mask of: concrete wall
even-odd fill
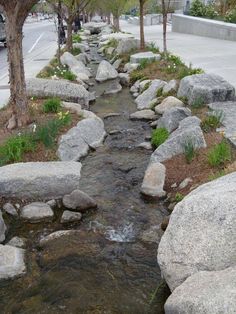
[[[208,37],[226,40],[236,41],[236,24],[227,23],[223,22],[189,16],[178,14],[174,14],[172,17],[172,31],[175,32],[190,34]]]

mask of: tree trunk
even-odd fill
[[[114,15],[114,19],[113,17],[114,21],[113,24],[114,22],[115,31],[118,32],[120,31],[120,26],[119,17],[115,17]]]
[[[109,13],[107,16],[107,23],[110,24],[111,24],[111,20],[110,15]]]
[[[163,15],[163,50],[166,55],[167,51],[167,35],[166,37],[167,33],[167,15],[165,12]]]
[[[26,93],[26,88],[24,68],[23,60],[22,41],[23,36],[22,33],[23,23],[21,23],[15,19],[14,12],[6,12],[6,31],[8,54],[9,69],[10,91],[10,106],[12,107],[12,111],[16,118],[16,125],[21,126],[29,122],[28,105],[28,101]]]
[[[146,1],[142,0],[139,0],[140,4],[140,49],[143,50],[145,49],[145,45],[144,30],[144,2]]]
[[[71,52],[72,50],[72,38],[73,24],[73,20],[69,19],[67,21],[67,43],[66,48],[67,46],[67,51]]]

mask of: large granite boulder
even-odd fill
[[[180,120],[179,126],[169,137],[169,138],[154,151],[151,157],[151,162],[162,162],[171,158],[176,155],[184,153],[185,145],[190,144],[194,145],[194,148],[197,149],[204,147],[206,147],[206,144],[203,133],[200,126],[201,120],[194,116],[192,117],[188,117],[181,121]]]
[[[163,188],[164,187],[166,172],[166,168],[163,164],[157,162],[157,163],[150,163],[145,173],[144,179],[142,183],[141,190],[141,192],[145,195],[153,197],[157,197],[161,198],[165,196],[167,194],[166,193]]]
[[[92,75],[88,68],[87,68],[83,62],[79,60],[69,52],[65,52],[61,57],[61,62],[63,65],[67,65],[70,69],[70,71],[78,77],[78,79],[82,79],[83,81],[87,81]]]
[[[7,228],[5,224],[4,220],[2,216],[2,212],[0,210],[0,243],[2,243],[5,239],[5,235]]]
[[[164,86],[163,91],[163,95],[168,94],[176,93],[178,89],[178,84],[177,80],[173,80],[175,79],[171,80]]]
[[[116,70],[108,61],[104,60],[99,64],[97,71],[96,78],[97,81],[102,82],[110,79],[114,79],[118,77],[118,72]]]
[[[139,48],[140,44],[140,41],[136,39],[132,38],[125,38],[120,40],[116,49],[117,54],[123,54],[128,53],[134,49],[135,49]]]
[[[198,74],[194,75],[185,77],[181,80],[177,96],[180,97],[187,97],[189,105],[193,105],[197,102],[201,102],[206,104],[214,102],[234,100],[235,96],[235,90],[233,86],[221,77],[215,74]]]
[[[31,97],[35,96],[40,98],[49,97],[57,97],[65,101],[70,101],[78,103],[88,106],[89,102],[90,101],[95,99],[94,94],[90,93],[81,85],[74,83],[69,82],[65,80],[55,80],[35,78],[31,78],[26,80],[27,95]]]
[[[155,99],[157,96],[158,91],[162,90],[162,89],[166,84],[167,83],[161,80],[153,80],[151,83],[150,87],[146,90],[134,100],[137,105],[138,110],[146,109],[150,109],[153,99]]]
[[[22,207],[20,215],[22,220],[28,221],[31,223],[45,222],[52,221],[54,214],[51,208],[48,204],[41,202],[34,202]]]
[[[0,167],[0,196],[20,198],[37,199],[47,199],[58,198],[70,193],[74,190],[79,187],[81,164],[77,162],[63,162],[57,161],[55,162],[40,162],[18,163]]]
[[[193,191],[188,195],[179,203],[175,207],[170,218],[169,224],[161,240],[158,250],[158,262],[164,277],[167,283],[172,291],[183,283],[190,276],[200,271],[219,271],[231,266],[235,266],[236,258],[236,230],[235,226],[236,222],[236,172],[234,172],[211,182],[204,184]]]
[[[221,112],[223,117],[222,121],[221,122],[223,126],[224,127],[220,129],[220,131],[224,130],[224,135],[235,147],[236,145],[236,122],[235,124],[236,118],[236,101],[233,102],[230,101],[226,102],[222,102],[212,103],[208,105],[210,109],[211,109],[216,112]]]
[[[165,314],[198,314],[202,313],[211,314],[224,314],[222,313],[232,314],[236,313],[236,293],[235,289],[236,285],[236,267],[231,267],[224,270],[216,271],[201,271],[188,278],[183,284],[176,288],[165,304]]]
[[[5,245],[5,246],[0,244],[0,280],[12,279],[23,275],[26,273],[26,268],[24,260],[24,250],[19,248],[14,247],[9,245]]]
[[[98,147],[102,145],[104,139],[106,134],[103,121],[97,117],[92,117],[79,121],[76,127],[74,127],[67,132],[66,134],[62,135],[59,141],[59,145],[57,153],[60,159],[60,160],[67,161],[73,160],[76,161],[82,157],[86,156],[90,148],[96,149]]]
[[[191,116],[191,110],[187,108],[178,107],[174,107],[165,111],[162,117],[158,120],[158,124],[157,126],[158,128],[163,127],[167,129],[169,133],[170,133],[176,129],[178,128],[180,121],[190,116]]]
[[[169,96],[166,98],[159,104],[155,107],[155,112],[158,114],[164,114],[165,111],[170,109],[172,108],[179,107],[183,107],[184,105],[184,103],[180,100],[175,97],[171,96]]]
[[[151,62],[154,61],[159,61],[161,58],[160,54],[154,54],[153,52],[149,51],[147,52],[142,52],[134,54],[130,56],[130,63],[139,63],[139,64],[143,61],[145,60],[146,62],[146,60]]]

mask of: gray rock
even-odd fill
[[[158,128],[161,127],[162,127],[166,128],[169,132],[170,133],[176,129],[178,128],[180,121],[181,121],[186,118],[186,117],[191,116],[191,111],[187,108],[175,107],[164,111],[163,115],[158,121]]]
[[[170,81],[165,85],[163,89],[163,93],[164,95],[166,94],[173,93],[177,92],[178,86],[178,82],[176,80],[172,80]]]
[[[141,81],[139,85],[139,89],[140,93],[142,93],[146,87],[146,86],[150,87],[152,80],[145,80]]]
[[[107,24],[105,23],[99,22],[101,23],[97,22],[90,22],[83,24],[83,28],[86,30],[90,31],[91,36],[92,35],[95,34],[99,34],[102,30],[108,28]]]
[[[135,49],[139,48],[140,44],[140,41],[136,39],[132,38],[124,38],[126,39],[121,39],[118,44],[116,51],[119,54],[123,54],[128,53],[134,49]]]
[[[144,180],[143,180],[141,188],[141,192],[146,195],[153,197],[157,197],[161,198],[165,196],[167,194],[166,193],[163,189],[165,181],[166,172],[166,168],[163,164],[157,162],[157,163],[150,163],[145,173]]]
[[[62,135],[59,141],[59,145],[58,149],[57,154],[60,160],[68,161],[72,160],[76,161],[83,157],[87,155],[90,147],[94,149],[102,145],[104,139],[106,134],[103,121],[97,117],[92,117],[79,121],[76,127],[74,127],[68,131],[65,135]]]
[[[183,189],[187,187],[189,184],[190,183],[193,181],[191,178],[187,178],[185,179],[180,183],[179,188],[179,189]]]
[[[110,56],[115,52],[115,48],[113,47],[108,47],[106,50],[106,54],[108,54]]]
[[[130,77],[128,73],[119,73],[120,84],[123,86],[129,86],[130,82]]]
[[[161,58],[160,54],[153,54],[155,53],[148,51],[150,52],[142,52],[134,54],[130,56],[130,63],[138,63],[140,64],[143,60],[154,61],[159,61]]]
[[[196,101],[200,101],[206,104],[214,102],[234,100],[235,96],[235,90],[233,86],[226,81],[221,77],[217,75],[213,74],[196,74],[198,75],[187,76],[181,80],[178,92],[178,97],[187,97],[189,105],[193,105]]]
[[[202,270],[213,271],[223,270],[228,267],[235,265],[236,257],[236,230],[235,226],[236,220],[236,212],[235,208],[236,200],[236,172],[235,172],[218,179],[202,185],[194,190],[189,194],[179,203],[175,207],[170,219],[169,225],[161,240],[158,251],[158,262],[164,277],[167,283],[172,291],[179,286],[190,276]]]
[[[87,65],[90,61],[90,59],[87,53],[82,53],[78,54],[76,57],[75,55],[76,60],[83,62],[84,65]]]
[[[77,103],[67,102],[62,102],[62,107],[69,110],[74,113],[79,114],[77,115],[82,116],[83,110],[82,111],[82,107],[81,105]]]
[[[80,232],[77,230],[58,230],[60,231],[56,231],[40,239],[39,244],[42,247],[46,246],[47,244],[48,243],[55,240],[65,236],[69,236],[72,235],[77,234]]]
[[[86,81],[92,76],[90,71],[86,67],[82,61],[80,61],[74,56],[68,52],[65,52],[61,57],[61,62],[63,65],[67,65],[70,69],[72,73],[74,73],[77,77],[79,79]]]
[[[7,203],[3,205],[3,211],[8,214],[15,217],[18,217],[18,214],[14,206],[10,203]]]
[[[171,96],[169,96],[163,100],[160,104],[155,107],[155,112],[158,114],[164,114],[165,111],[172,108],[179,107],[183,107],[184,105],[184,103],[180,100],[175,97]]]
[[[72,193],[63,197],[63,204],[66,208],[75,210],[80,211],[85,211],[88,209],[97,207],[97,205],[94,199],[93,199],[85,193],[79,190],[74,190]]]
[[[157,118],[157,117],[154,112],[155,111],[153,111],[149,109],[145,109],[147,110],[142,110],[135,112],[130,115],[130,119],[133,120],[156,120]]]
[[[135,102],[137,105],[138,110],[146,109],[150,109],[150,103],[153,102],[151,101],[157,97],[157,95],[158,91],[162,89],[165,85],[167,83],[161,80],[153,80],[149,88],[142,93],[141,95],[136,98]]]
[[[137,147],[142,148],[149,150],[152,150],[152,146],[151,143],[146,141],[147,142],[143,142],[137,145]]]
[[[165,304],[165,313],[168,314],[207,314],[224,314],[222,313],[232,314],[236,313],[236,296],[235,292],[236,282],[236,267],[231,267],[224,270],[216,271],[201,271],[188,278],[183,284],[176,288]]]
[[[0,167],[0,195],[3,196],[20,198],[39,199],[59,198],[79,187],[81,164],[77,162],[60,162],[40,162],[18,163]]]
[[[50,200],[46,203],[53,209],[56,207],[57,207],[57,201],[54,199]]]
[[[26,268],[24,260],[24,252],[26,252],[22,249],[7,245],[0,245],[0,280],[12,279],[24,275],[26,272]]]
[[[7,230],[7,228],[5,224],[4,220],[2,216],[2,212],[0,210],[0,243],[2,243],[5,239],[5,234]]]
[[[122,59],[117,59],[113,64],[113,66],[117,71],[120,66],[122,62]]]
[[[93,94],[88,92],[83,86],[78,84],[69,82],[65,80],[54,80],[46,79],[32,78],[26,80],[27,94],[30,98],[34,96],[41,98],[48,97],[57,97],[65,101],[80,103],[82,105],[88,105],[90,100],[91,101],[95,99]]]
[[[108,61],[104,60],[99,64],[96,76],[96,80],[100,82],[102,82],[110,79],[114,79],[118,77],[118,73],[115,69]]]
[[[41,202],[34,202],[22,207],[20,215],[22,219],[30,222],[31,223],[45,222],[53,220],[54,214],[51,208],[48,204]]]
[[[139,65],[139,63],[126,63],[124,67],[124,72],[126,72],[130,73],[135,70],[138,69]]]
[[[25,248],[26,244],[26,239],[22,238],[15,236],[17,237],[14,237],[6,244],[14,247],[22,248]]]
[[[224,127],[223,129],[224,133],[224,137],[228,139],[235,147],[236,145],[236,122],[235,124],[236,118],[236,102],[216,102],[218,103],[213,103],[208,105],[210,109],[214,110],[216,112],[221,112],[223,116],[223,118],[221,122]],[[222,129],[218,130],[222,132]]]
[[[194,145],[195,149],[200,149],[198,148],[206,147],[206,144],[203,133],[200,126],[201,120],[196,117],[188,117],[181,121],[178,128],[174,132],[170,134],[169,138],[154,151],[151,157],[151,162],[162,162],[171,158],[176,155],[180,154],[184,152],[184,148],[186,144],[192,142],[190,143]]]
[[[76,212],[65,210],[67,211],[64,211],[62,216],[61,219],[61,223],[68,223],[80,221],[82,217],[82,214],[78,212]]]
[[[90,48],[88,44],[82,43],[73,43],[73,48],[79,48],[82,53],[84,53],[91,50],[90,49]]]
[[[111,82],[107,88],[105,92],[105,95],[111,94],[115,94],[121,91],[122,91],[122,87],[117,80],[115,80]]]

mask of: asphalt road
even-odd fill
[[[46,20],[37,22],[27,23],[24,25],[23,34],[24,32],[23,47],[24,61],[26,78],[35,77],[42,68],[49,63],[50,59],[55,55],[57,46],[57,37],[55,25],[53,21]],[[9,97],[9,88],[8,83],[9,79],[8,74],[7,49],[0,47],[0,107],[4,105],[7,101]]]

